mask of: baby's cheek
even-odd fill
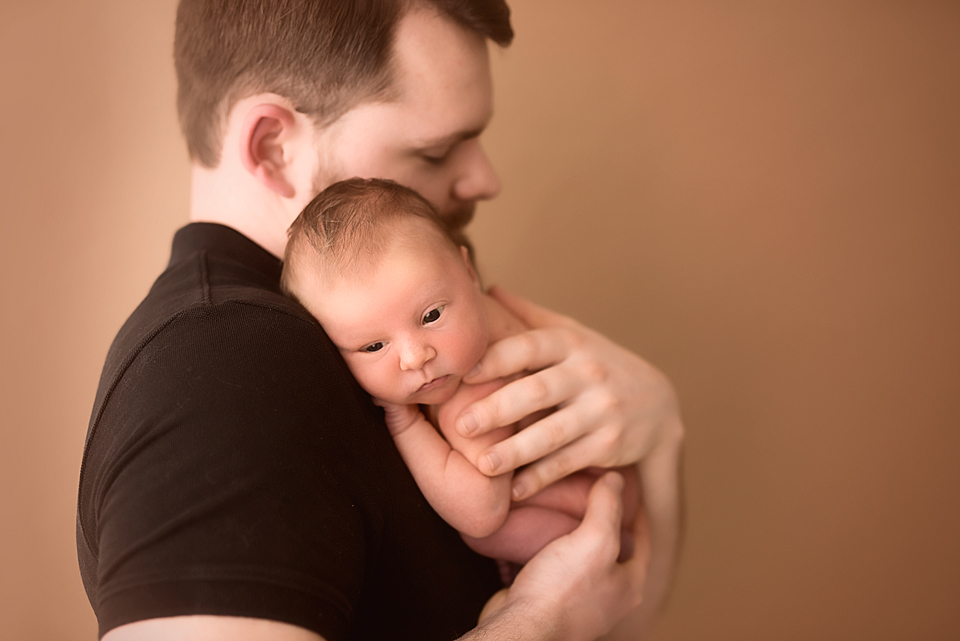
[[[404,404],[405,398],[399,398],[400,389],[398,384],[391,384],[389,378],[371,364],[360,364],[347,359],[348,365],[355,378],[362,388],[375,398],[397,404]]]
[[[468,373],[481,358],[486,350],[487,345],[487,341],[484,335],[479,332],[475,332],[465,338],[460,350],[461,356],[461,374],[464,375]]]

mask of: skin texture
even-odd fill
[[[661,373],[640,358],[573,321],[493,289],[492,295],[534,330],[492,344],[467,382],[481,383],[527,371],[536,373],[508,384],[465,410],[456,426],[466,437],[487,433],[545,408],[558,407],[558,411],[491,447],[478,460],[482,472],[494,476],[535,460],[514,478],[514,495],[529,496],[552,481],[589,466],[614,467],[638,463],[646,511],[633,527],[636,552],[628,562],[619,563],[622,477],[610,472],[592,487],[584,520],[576,530],[548,545],[526,565],[480,627],[463,638],[590,639],[609,632],[629,612],[635,629],[645,630],[665,597],[675,559],[679,529],[678,473],[683,431],[673,387]],[[265,93],[243,97],[225,117],[222,162],[214,169],[192,167],[191,220],[227,224],[278,256],[283,255],[287,227],[311,198],[329,184],[352,176],[388,178],[417,190],[457,227],[465,224],[476,201],[495,197],[501,185],[477,138],[492,116],[492,87],[486,42],[429,11],[414,9],[401,20],[396,39],[397,100],[359,105],[321,132],[283,96]],[[106,636],[111,641],[155,637],[189,639],[298,638],[281,623],[203,616],[160,619],[121,626]],[[319,637],[297,631],[305,640]]]

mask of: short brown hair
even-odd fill
[[[237,100],[257,93],[272,92],[290,99],[297,110],[312,117],[317,126],[328,124],[365,99],[385,97],[392,84],[391,59],[396,28],[401,17],[415,4],[431,6],[458,24],[506,47],[514,38],[506,0],[181,0],[178,8],[174,52],[178,84],[178,115],[191,158],[210,169],[219,163],[222,140],[221,125]]]
[[[320,267],[326,275],[336,278],[352,277],[361,274],[366,268],[375,264],[398,237],[399,223],[422,220],[429,233],[434,233],[437,240],[455,251],[461,243],[445,224],[436,209],[418,193],[391,180],[353,178],[330,185],[308,204],[289,228],[281,284],[283,292],[296,297],[296,272],[311,263]]]

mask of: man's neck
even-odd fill
[[[287,214],[274,197],[263,192],[255,182],[235,178],[235,174],[221,168],[210,169],[194,164],[192,169],[191,180],[190,221],[216,223],[231,227],[279,258],[283,258],[286,241]]]

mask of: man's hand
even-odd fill
[[[620,542],[622,476],[612,471],[599,479],[592,488],[586,513],[581,524],[577,529],[547,545],[521,570],[512,586],[508,590],[497,593],[481,616],[480,626],[485,638],[497,638],[501,628],[512,633],[508,638],[559,639],[571,641],[594,639],[607,632],[628,612],[641,603],[648,548],[638,549],[629,561],[617,564]]]
[[[514,477],[513,494],[515,500],[525,499],[559,478],[589,466],[616,467],[639,462],[660,445],[671,430],[680,425],[676,397],[670,382],[661,372],[631,352],[569,318],[492,287],[489,294],[533,329],[501,340],[489,348],[476,369],[464,380],[474,384],[527,371],[535,372],[513,382],[463,410],[455,427],[463,434],[470,437],[518,421],[539,410],[556,407],[556,411],[530,425],[512,437],[489,448],[480,459],[480,470],[492,476],[530,464]]]
[[[456,427],[464,434],[479,434],[517,420],[531,424],[512,437],[488,447],[478,459],[482,473],[497,474],[528,465],[514,475],[513,499],[527,498],[555,480],[588,466],[617,467],[636,463],[640,474],[644,509],[633,532],[636,549],[645,551],[621,566],[633,581],[643,581],[644,601],[615,632],[615,638],[639,639],[649,631],[668,593],[679,548],[681,521],[680,465],[684,432],[674,389],[662,373],[632,353],[573,320],[493,288],[489,294],[533,329],[501,340],[490,347],[473,375],[464,379],[472,383],[532,371],[463,410]],[[534,412],[555,407],[555,412],[523,419]]]

